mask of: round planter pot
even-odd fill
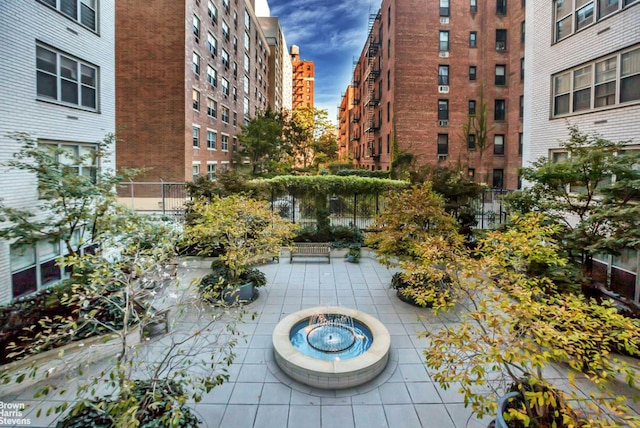
[[[346,257],[346,261],[350,263],[358,263],[358,259],[357,261],[356,256],[351,255],[347,255]]]
[[[520,396],[520,392],[510,392],[500,398],[498,402],[498,406],[497,413],[495,420],[489,425],[489,428],[509,428],[508,424],[504,419],[503,415],[506,410],[506,408],[510,398],[516,398]]]

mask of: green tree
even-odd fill
[[[113,227],[108,222],[108,212],[115,210],[116,192],[117,185],[123,180],[136,174],[133,170],[123,171],[119,174],[102,171],[97,167],[99,160],[107,154],[116,139],[112,133],[96,145],[94,150],[82,156],[76,157],[71,156],[62,149],[51,145],[39,145],[37,141],[25,133],[13,133],[8,135],[22,145],[20,151],[15,154],[14,159],[5,163],[7,167],[31,173],[37,177],[40,198],[35,205],[25,208],[10,207],[0,202],[0,223],[4,223],[0,230],[0,238],[25,244],[33,244],[44,239],[57,243],[62,241],[69,255],[77,255],[83,246],[99,242],[104,234],[113,232]],[[81,168],[88,173],[79,174]]]
[[[285,138],[291,148],[294,159],[294,163],[301,162],[303,169],[314,163],[315,152],[314,150],[318,147],[325,149],[326,143],[319,143],[321,137],[327,133],[327,130],[334,129],[334,127],[329,120],[327,111],[325,110],[307,107],[301,107],[291,111],[285,120]]]
[[[283,135],[283,118],[281,114],[269,110],[259,113],[246,124],[241,127],[242,132],[238,135],[238,139],[242,144],[241,156],[247,156],[250,162],[253,176],[269,170],[271,164],[279,161],[286,150],[283,146],[284,142]]]
[[[480,96],[475,114],[469,114],[467,123],[463,125],[462,138],[466,147],[470,135],[475,135],[475,147],[477,148],[478,172],[483,183],[488,183],[489,178],[487,167],[484,162],[484,157],[485,151],[494,143],[487,138],[495,126],[488,126],[488,107],[484,97],[484,92],[481,87]]]
[[[316,141],[313,148],[315,155],[314,159],[314,163],[317,164],[329,162],[338,159],[338,143],[336,137],[330,132],[324,132]]]
[[[572,257],[579,257],[589,274],[592,269],[592,257],[598,252],[615,254],[623,248],[639,248],[640,242],[640,152],[627,150],[627,142],[613,142],[594,134],[583,133],[575,126],[569,126],[569,140],[560,144],[564,158],[554,160],[543,157],[522,170],[522,178],[532,184],[525,189],[514,193],[507,198],[507,202],[512,211],[524,213],[533,211],[547,214],[551,221],[562,226],[562,244]]]

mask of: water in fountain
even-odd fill
[[[290,339],[294,347],[306,355],[323,360],[336,360],[352,358],[360,355],[370,347],[373,339],[371,333],[367,327],[346,315],[317,313],[308,319],[297,324],[291,331]]]

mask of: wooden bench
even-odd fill
[[[290,263],[292,263],[294,258],[299,257],[326,257],[329,263],[331,262],[330,258],[330,254],[331,246],[329,243],[296,243],[291,247],[290,258]]]
[[[133,299],[134,307],[141,320],[141,331],[145,334],[150,334],[149,327],[162,326],[165,334],[169,332],[169,317],[170,308],[159,309],[153,306],[153,304],[148,300],[150,296],[146,293],[140,293]]]

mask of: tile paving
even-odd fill
[[[429,310],[414,307],[400,301],[389,287],[393,272],[369,258],[362,258],[359,264],[349,264],[340,259],[332,259],[331,263],[290,263],[284,257],[278,262],[259,267],[267,275],[268,285],[260,291],[260,297],[247,308],[258,315],[241,327],[248,339],[239,343],[236,349],[238,355],[230,370],[231,378],[228,382],[204,395],[201,402],[192,405],[196,413],[203,421],[202,427],[245,428],[270,427],[310,428],[357,427],[384,427],[485,428],[490,419],[477,420],[463,404],[462,397],[454,387],[445,390],[432,381],[422,359],[422,351],[429,341],[417,337],[418,332],[456,322],[455,313],[438,318]],[[275,364],[271,348],[271,332],[278,321],[292,312],[318,305],[341,305],[365,311],[383,321],[393,338],[389,363],[381,375],[367,384],[345,390],[319,390],[296,382],[286,376]],[[51,400],[32,400],[26,390],[19,398],[30,405],[25,415],[32,418],[32,426],[55,426],[56,415],[35,417],[35,410],[51,404]],[[205,274],[206,270],[181,270],[182,283],[186,284],[191,278]],[[9,401],[18,397],[3,397],[0,390],[0,400]]]

